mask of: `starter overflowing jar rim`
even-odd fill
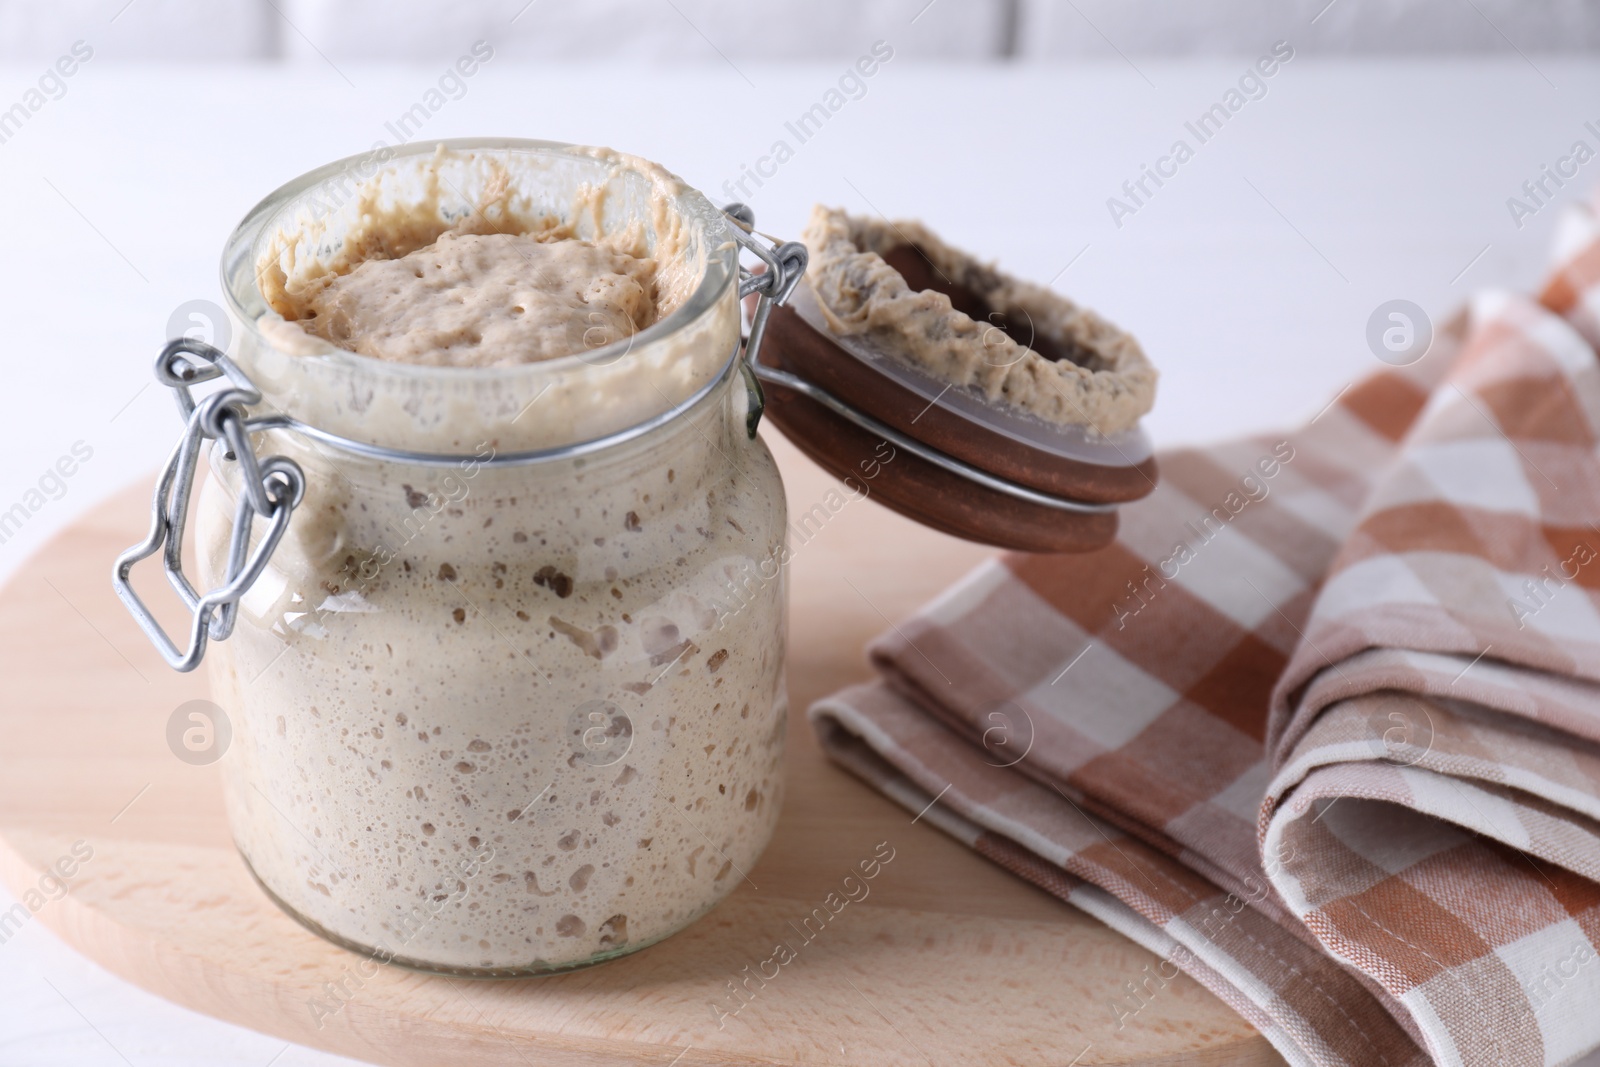
[[[571,370],[583,365],[606,365],[677,331],[711,309],[729,284],[737,282],[739,245],[732,237],[726,216],[698,190],[684,183],[678,191],[675,209],[705,225],[707,237],[716,237],[720,229],[727,239],[705,246],[702,279],[684,303],[641,331],[594,350],[516,366],[467,367],[443,366],[381,360],[343,349],[292,357],[346,367],[352,372],[424,381],[509,380]],[[263,295],[256,266],[263,240],[302,195],[315,190],[331,179],[375,158],[374,151],[343,157],[295,177],[265,196],[236,225],[225,247],[220,271],[226,309],[241,321],[253,339],[270,348],[278,347],[259,325],[263,318],[276,313]],[[395,149],[375,166],[375,174],[403,159],[424,157],[438,152],[463,153],[499,151],[560,154],[579,159],[598,159],[596,150],[567,142],[517,138],[457,138],[413,143]]]
[[[752,276],[739,265],[741,249],[768,258],[754,238],[681,178],[649,160],[602,148],[522,138],[463,138],[425,142],[353,156],[321,166],[280,186],[251,209],[231,233],[222,251],[221,272],[226,310],[242,327],[233,376],[262,397],[254,430],[286,429],[368,457],[438,466],[458,460],[472,449],[454,430],[466,424],[482,427],[497,449],[496,465],[517,465],[584,454],[629,441],[704,401],[740,362],[740,302]],[[594,348],[525,363],[482,367],[438,366],[379,359],[335,347],[302,332],[282,303],[281,284],[308,264],[342,273],[364,257],[359,245],[397,208],[408,213],[419,208],[417,223],[446,230],[458,219],[477,212],[497,231],[524,232],[549,220],[604,232],[643,221],[652,252],[665,243],[677,271],[674,304],[645,329]],[[419,401],[423,407],[374,422],[369,404],[406,409]],[[488,199],[507,186],[524,194],[515,204]],[[540,415],[522,420],[522,412],[543,396]],[[578,199],[532,193],[564,187]],[[652,389],[629,387],[644,380]]]

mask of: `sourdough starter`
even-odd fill
[[[655,260],[573,238],[541,240],[525,234],[445,234],[433,244],[395,260],[364,261],[347,275],[334,277],[306,299],[299,320],[302,329],[339,347],[377,358],[410,363],[462,366],[491,366],[530,362],[598,349],[634,334],[656,320]]]

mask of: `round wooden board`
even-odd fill
[[[0,767],[0,875],[21,896],[80,841],[93,849],[62,899],[43,903],[36,916],[85,955],[145,988],[191,1008],[284,1038],[377,1063],[398,1065],[807,1064],[1227,1065],[1281,1063],[1263,1037],[1186,976],[1165,987],[1119,1029],[1113,1006],[1156,957],[1067,905],[998,869],[825,761],[800,710],[824,694],[867,675],[862,646],[990,552],[919,527],[867,501],[849,502],[797,550],[793,567],[787,804],[775,837],[748,884],[688,931],[623,960],[558,977],[504,982],[455,981],[371,964],[314,936],[274,907],[254,884],[228,838],[215,765],[195,768],[173,757],[164,738],[168,717],[181,702],[207,695],[204,673],[177,675],[166,668],[111,592],[111,560],[147,527],[149,486],[142,483],[105,504],[54,539],[0,594],[0,647],[6,648],[8,692]],[[897,851],[864,901],[849,907],[720,1030],[711,1004],[729,1005],[727,984],[756,963],[881,840]],[[833,483],[775,435],[767,435],[784,469],[795,519],[823,501]],[[311,999],[328,1000],[327,982],[348,990],[343,1008],[318,1020]],[[159,594],[160,576],[143,568],[139,587]]]

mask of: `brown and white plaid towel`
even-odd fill
[[[1292,1065],[1560,1064],[1600,1044],[1600,364],[1600,220],[1586,210],[1563,222],[1558,271],[1538,301],[1487,294],[1442,332],[1421,362],[1365,379],[1298,432],[1165,453],[1155,494],[1125,510],[1118,543],[1091,556],[1008,556],[984,565],[870,649],[882,678],[817,703],[810,714],[832,757],[991,859],[1107,922],[1191,974],[1256,1025]]]

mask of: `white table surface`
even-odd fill
[[[1440,321],[1476,287],[1533,285],[1541,276],[1558,206],[1547,206],[1518,230],[1505,201],[1580,138],[1600,147],[1586,120],[1600,124],[1600,65],[1510,54],[1504,60],[1340,62],[1295,58],[1135,215],[1114,227],[1105,203],[1237,80],[1249,61],[1105,63],[1053,71],[888,65],[750,199],[763,230],[796,236],[813,201],[924,219],[950,240],[1089,304],[1138,335],[1163,372],[1158,406],[1146,424],[1160,444],[1191,442],[1303,420],[1376,362],[1364,340],[1368,314],[1389,298],[1410,298]],[[152,472],[178,428],[171,400],[147,382],[172,311],[190,299],[218,300],[217,263],[223,241],[247,208],[280,183],[324,161],[364,150],[435,81],[443,66],[170,69],[88,64],[0,150],[6,240],[0,262],[5,328],[0,511],[12,504],[78,439],[94,456],[0,551],[0,575],[18,572],[32,549],[97,501]],[[585,67],[532,69],[491,62],[420,131],[428,138],[495,133],[614,145],[661,161],[714,196],[838,79],[834,66],[639,70]],[[74,954],[36,921],[0,948],[0,1065],[320,1065],[348,1062],[198,1016],[135,989]],[[19,98],[40,73],[32,66],[0,67],[0,110]],[[1600,161],[1593,161],[1559,195],[1569,202],[1600,182]]]

